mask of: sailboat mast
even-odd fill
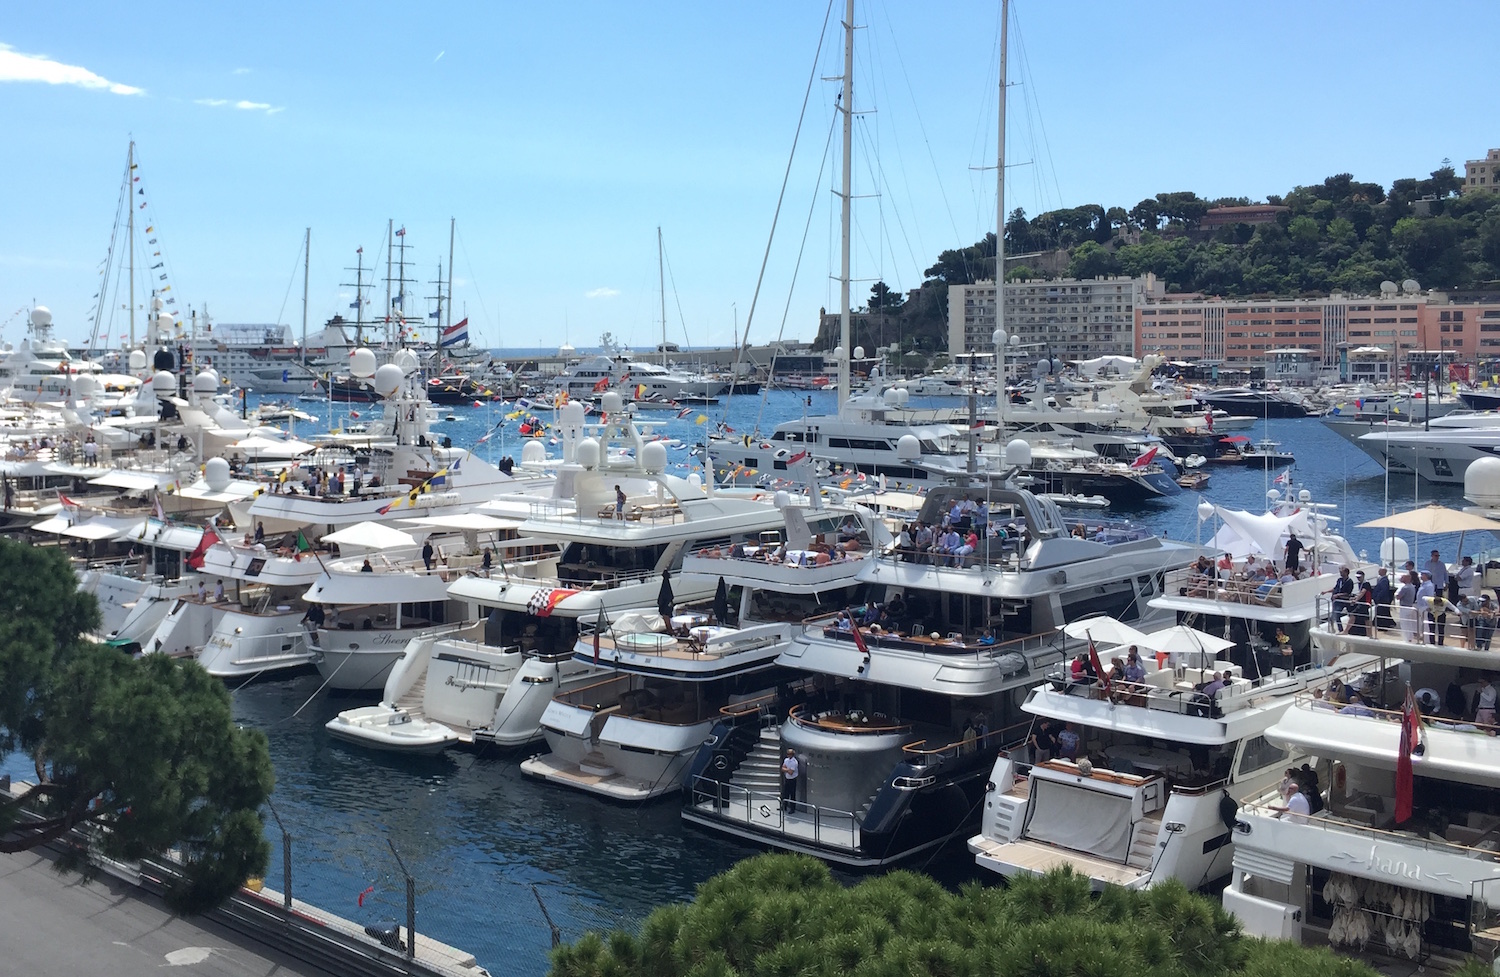
[[[852,135],[854,16],[854,0],[846,0],[843,86],[840,98],[840,110],[843,114],[842,149],[840,288],[841,297],[840,332],[840,344],[843,354],[838,360],[838,386],[839,410],[841,414],[850,392],[851,322],[850,306],[852,173],[851,159]]]
[[[667,338],[667,330],[665,308],[664,270],[662,235],[660,225],[657,229],[658,243],[659,289],[661,307],[662,339],[661,352],[663,368],[668,367]]]
[[[999,60],[997,180],[997,228],[995,277],[996,297],[995,335],[996,341],[996,418],[999,429],[998,437],[1003,440],[996,445],[1003,448],[1006,368],[1005,355],[1008,336],[1004,326],[1004,281],[1005,167],[1007,80],[1007,48],[1009,0],[1002,0],[1002,17]]]
[[[133,161],[133,139],[129,144],[127,160],[127,180],[128,246],[129,302],[129,345],[133,349],[135,342],[135,324],[134,229],[135,225],[134,218],[135,207],[131,193],[132,176],[135,165]]]
[[[439,317],[444,330],[451,326],[451,317],[454,251],[454,245],[456,218],[450,216],[450,246],[448,260],[447,303],[442,307],[446,310],[443,314],[447,318]],[[439,339],[439,347],[441,347],[441,333]]]
[[[392,310],[391,281],[390,273],[392,262],[394,243],[393,230],[394,232],[393,219],[388,219],[388,231],[387,235],[388,247],[386,278],[386,296],[384,317],[386,326],[386,338],[389,339],[391,315]]]
[[[310,226],[305,231],[304,256],[304,283],[302,320],[301,362],[305,366],[308,337],[307,327],[308,319],[308,300],[310,261]]]

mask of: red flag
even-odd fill
[[[593,386],[593,392],[597,393],[601,393],[607,390],[609,386],[609,378],[607,377],[601,377]]]
[[[195,570],[201,570],[204,564],[206,551],[220,540],[214,529],[210,528],[205,530],[197,546],[185,561],[187,566]]]
[[[869,653],[864,637],[860,630],[858,622],[854,620],[851,613],[851,632],[854,643],[861,655],[868,657]]]
[[[1102,685],[1106,693],[1110,690],[1111,680],[1103,668],[1093,640],[1090,636],[1088,644],[1089,661],[1095,673]]]
[[[1395,783],[1395,824],[1400,825],[1412,818],[1414,794],[1412,756],[1420,740],[1421,728],[1421,715],[1409,685],[1403,706]]]
[[[373,893],[375,887],[372,885],[361,892],[358,897],[357,902],[360,907],[362,907],[367,896]]]
[[[806,449],[804,449],[789,457],[787,460],[788,465],[794,464],[801,461],[806,458],[808,453]]]
[[[68,509],[76,509],[80,507],[79,503],[65,495],[59,489],[58,494],[58,500],[61,506]]]
[[[1131,468],[1144,468],[1152,462],[1157,454],[1158,448],[1154,445],[1150,450],[1141,455],[1129,464]]]

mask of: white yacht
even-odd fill
[[[725,381],[687,375],[668,366],[625,356],[598,355],[584,358],[567,366],[548,383],[547,390],[554,394],[565,392],[569,398],[590,400],[607,391],[613,391],[628,399],[680,400],[684,398],[714,398],[728,392],[729,384]],[[639,387],[645,390],[636,396]]]
[[[1324,627],[1313,632],[1314,647],[1325,656],[1359,653],[1381,658],[1393,664],[1364,687],[1368,702],[1350,707],[1302,694],[1265,734],[1273,747],[1316,754],[1320,794],[1309,815],[1287,813],[1284,800],[1272,789],[1244,793],[1234,828],[1234,871],[1223,901],[1251,935],[1306,941],[1315,938],[1423,961],[1433,952],[1454,956],[1494,952],[1500,929],[1500,783],[1500,728],[1474,721],[1472,706],[1481,681],[1493,677],[1494,652],[1469,648],[1461,630],[1451,627],[1443,645],[1409,643],[1388,629],[1366,636],[1345,635]],[[1410,765],[1410,788],[1403,787],[1402,767]]]
[[[805,618],[858,603],[864,585],[857,579],[872,551],[888,545],[891,537],[868,508],[793,505],[784,498],[785,527],[684,559],[683,574],[720,581],[725,605],[713,610],[689,607],[668,622],[648,614],[645,628],[631,626],[641,615],[626,615],[597,634],[581,634],[574,656],[585,663],[595,658],[616,673],[584,688],[555,696],[540,722],[550,751],[523,762],[522,771],[558,784],[621,800],[642,801],[680,791],[682,776],[724,710],[776,712],[779,686],[789,686],[794,675],[776,661]],[[814,546],[832,547],[837,556],[818,565]],[[737,609],[728,605],[737,593]]]
[[[999,746],[1013,737],[1025,695],[1069,649],[1057,627],[1084,614],[1103,611],[1130,621],[1169,621],[1146,603],[1162,592],[1165,576],[1194,560],[1201,550],[1117,526],[1087,540],[1073,536],[1057,506],[1020,488],[972,485],[933,489],[927,495],[918,519],[937,526],[958,502],[987,503],[990,525],[1016,527],[1014,538],[986,537],[975,553],[940,559],[909,551],[867,560],[860,577],[886,623],[847,631],[829,614],[792,640],[779,662],[812,675],[814,692],[786,715],[751,712],[723,716],[689,771],[683,817],[696,825],[766,845],[810,853],[838,863],[863,867],[888,864],[972,832]],[[784,812],[778,802],[776,770],[787,748],[804,760],[799,797]]]
[[[1466,470],[1472,462],[1500,454],[1500,427],[1493,424],[1487,415],[1450,415],[1427,424],[1419,423],[1406,427],[1384,426],[1355,438],[1354,444],[1393,474],[1415,474],[1425,481],[1440,484],[1463,484]]]
[[[28,315],[28,336],[15,348],[0,349],[0,389],[7,389],[11,397],[23,403],[59,403],[73,398],[79,386],[78,379],[87,376],[101,390],[118,395],[129,395],[139,388],[140,381],[130,375],[105,373],[99,364],[86,360],[73,360],[65,342],[53,337],[53,315],[45,306],[35,306]]]

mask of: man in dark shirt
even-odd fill
[[[1300,554],[1304,547],[1295,532],[1291,532],[1285,548],[1285,556],[1284,565],[1287,570],[1294,574],[1300,572]]]

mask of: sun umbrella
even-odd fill
[[[1204,658],[1234,646],[1235,642],[1180,624],[1145,635],[1137,644],[1152,651],[1176,655],[1197,654]]]
[[[1142,644],[1145,640],[1147,635],[1132,627],[1104,615],[1098,615],[1069,622],[1061,630],[1070,637],[1082,639],[1088,638],[1096,642],[1111,645]]]
[[[720,625],[727,625],[728,613],[728,597],[725,579],[720,575],[713,601],[713,615]]]
[[[657,602],[657,608],[661,617],[669,619],[672,615],[674,596],[670,580],[670,570],[664,570],[662,574],[662,580]]]
[[[1471,530],[1485,530],[1500,531],[1499,521],[1434,504],[1361,524],[1361,528],[1390,528],[1406,530],[1424,534],[1433,534],[1463,532]]]

